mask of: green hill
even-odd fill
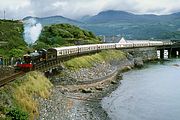
[[[80,29],[80,28],[73,25],[65,24],[55,24],[57,25],[45,26],[43,29],[38,41],[37,41],[35,46],[34,44],[34,48],[38,49],[41,48],[56,47],[63,46],[78,45],[89,44],[93,44],[100,43],[100,39],[95,36],[92,32]]]
[[[26,49],[26,44],[23,39],[23,23],[19,21],[5,20],[0,20],[0,47],[1,45],[0,50],[0,56],[9,57],[13,56],[17,57],[22,55],[23,54],[25,49]]]
[[[32,46],[36,49],[44,48],[47,49],[47,48],[52,47],[67,46],[72,45],[87,44],[100,43],[100,39],[95,36],[92,32],[80,29],[80,28],[73,25],[65,24],[55,24],[57,25],[45,26],[44,26],[41,34],[39,38],[39,40],[37,40],[35,45]],[[27,45],[24,40],[23,35],[23,31],[24,31],[23,27],[23,23],[20,21],[4,20],[0,20],[0,56],[7,57],[5,58],[14,57],[22,57],[23,54],[27,53],[28,49]]]

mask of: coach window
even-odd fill
[[[59,54],[62,55],[62,51],[60,51]]]

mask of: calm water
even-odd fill
[[[103,108],[107,111],[109,115],[112,120],[180,120],[180,67],[176,66],[173,65],[176,64],[180,65],[180,60],[177,60],[177,59],[170,62],[166,62],[162,64],[158,63],[160,64],[149,65],[145,68],[140,70],[135,70],[125,73],[123,77],[122,83],[110,96],[105,98],[102,100],[102,104]]]

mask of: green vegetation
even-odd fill
[[[33,47],[37,49],[39,48],[50,47],[66,46],[84,44],[89,44],[100,43],[100,39],[96,37],[93,33],[85,30],[83,30],[73,25],[65,24],[55,24],[57,25],[46,26],[43,28],[42,33],[40,36],[39,40],[38,40],[36,45]]]
[[[158,36],[160,37],[157,38],[161,39],[159,38],[166,39],[175,40],[179,40],[180,38],[180,31],[175,31],[177,32],[166,32]]]
[[[0,55],[4,56],[5,57],[13,57],[11,56],[17,57],[22,56],[22,53],[23,55],[25,50],[26,52],[27,47],[26,49],[26,44],[23,39],[23,23],[19,21],[5,20],[0,20],[0,46],[1,44],[0,51]],[[1,43],[1,42],[6,42],[2,44]]]
[[[27,45],[24,40],[23,35],[23,23],[20,21],[4,20],[0,20],[0,56],[7,57],[5,58],[14,57],[21,57],[28,51],[33,51],[32,47],[35,49],[39,49],[44,48],[46,49],[52,47],[66,46],[82,44],[87,44],[100,43],[100,38],[98,38],[91,32],[84,30],[83,30],[78,27],[72,25],[66,24],[59,24],[48,26],[44,26],[42,33],[40,36],[39,40],[37,40],[36,44],[32,46],[32,44],[29,49],[27,46]]]
[[[125,58],[125,53],[121,52],[123,51],[117,50],[104,50],[104,51],[94,54],[86,55],[74,58],[70,60],[64,62],[64,64],[67,68],[75,70],[77,70],[81,68],[83,68],[92,67],[93,65],[93,63],[99,63],[108,62],[114,60],[122,60],[120,59]]]
[[[0,119],[4,119],[23,120],[30,119],[34,120],[35,116],[37,117],[38,115],[38,104],[35,100],[34,98],[38,96],[45,98],[48,98],[50,94],[50,92],[49,91],[52,86],[52,85],[49,80],[40,73],[38,72],[30,72],[22,78],[21,79],[14,82],[9,85],[3,86],[5,87],[0,88],[0,100],[1,98],[0,105]]]

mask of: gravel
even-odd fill
[[[98,64],[98,63],[94,64],[94,67],[90,68],[83,68],[78,71],[72,71],[65,69],[63,71],[63,76],[61,76],[55,77],[51,79],[52,83],[55,85],[52,91],[52,95],[49,99],[45,99],[39,98],[37,99],[39,103],[39,116],[36,120],[108,120],[110,119],[107,114],[103,109],[101,106],[101,99],[106,96],[107,96],[118,87],[120,83],[120,79],[122,79],[122,75],[115,72],[113,76],[110,76],[104,80],[99,81],[95,83],[93,81],[98,78],[102,78],[109,75],[115,71],[125,71],[130,69],[134,67],[134,59],[132,55],[128,54],[126,58],[122,60],[118,61],[112,61],[109,63]],[[76,84],[80,81],[88,81],[93,82],[91,84],[81,85]],[[87,91],[91,91],[86,93],[81,92],[84,90]],[[140,62],[142,62],[141,59]],[[145,58],[148,59],[150,58]]]

